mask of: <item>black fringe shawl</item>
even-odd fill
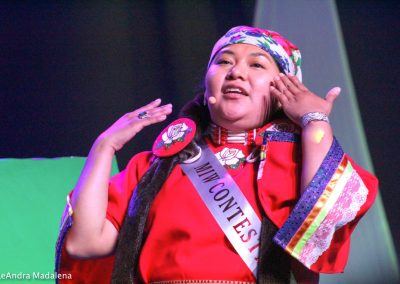
[[[130,200],[127,212],[120,232],[119,233],[116,251],[114,269],[112,275],[112,279],[111,283],[134,283],[137,279],[137,273],[138,261],[144,238],[144,230],[149,210],[155,197],[175,166],[180,162],[184,161],[198,154],[198,149],[192,141],[182,152],[174,156],[165,158],[161,158],[154,162],[139,182]]]

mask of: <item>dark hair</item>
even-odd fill
[[[211,121],[210,115],[208,107],[204,103],[204,92],[196,95],[194,99],[185,104],[182,108],[179,113],[179,117],[184,117],[192,119],[196,124],[197,129],[195,139],[196,142],[200,142],[206,132],[208,126]]]

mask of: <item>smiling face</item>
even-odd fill
[[[205,95],[208,99],[211,95],[217,99],[214,104],[208,104],[212,121],[218,125],[231,130],[246,130],[259,127],[265,124],[267,119],[271,113],[272,108],[269,87],[274,77],[279,74],[279,70],[271,56],[260,48],[256,46],[248,44],[234,44],[221,49],[212,61],[205,78],[206,90]]]

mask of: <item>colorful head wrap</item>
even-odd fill
[[[278,66],[281,72],[283,72],[288,75],[296,75],[301,82],[302,78],[301,65],[301,55],[299,50],[295,45],[284,38],[277,32],[245,26],[238,26],[229,30],[225,35],[220,38],[214,46],[211,55],[208,66],[209,67],[216,54],[223,48],[229,45],[237,44],[241,43],[254,45],[262,49],[270,54]]]

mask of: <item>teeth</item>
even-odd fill
[[[227,93],[231,92],[242,93],[242,91],[240,89],[236,88],[228,88],[224,91]]]

